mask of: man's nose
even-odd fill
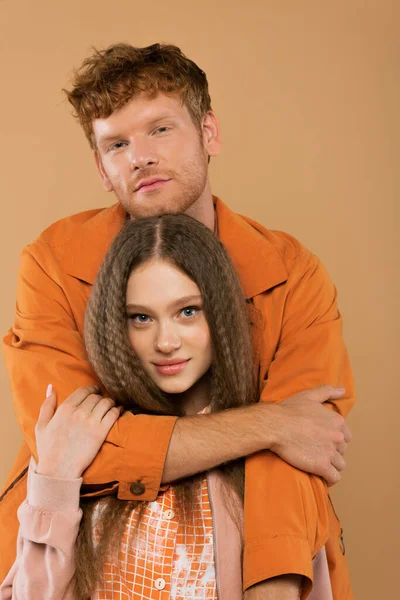
[[[142,169],[153,166],[158,164],[158,158],[156,153],[150,142],[146,140],[136,140],[131,147],[131,167],[132,171],[136,171]]]
[[[162,326],[158,331],[155,340],[155,349],[160,352],[167,354],[179,349],[181,346],[181,340],[178,334],[174,328],[170,326]]]

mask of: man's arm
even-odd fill
[[[118,486],[120,499],[137,498],[131,488],[131,483],[140,481],[143,491],[139,499],[150,500],[156,497],[162,480],[168,482],[213,467],[223,462],[267,448],[278,441],[276,431],[282,428],[282,416],[274,418],[277,411],[265,409],[262,417],[254,406],[224,414],[178,419],[170,417],[124,414],[113,428],[98,455],[84,475],[84,481],[91,493]],[[88,362],[81,333],[84,313],[89,287],[58,271],[44,243],[32,251],[29,247],[23,251],[19,278],[17,308],[14,326],[4,339],[5,357],[11,380],[17,417],[32,454],[37,458],[34,434],[34,429],[47,385],[51,383],[62,401],[80,386],[98,383]],[[260,417],[263,425],[253,440],[253,428],[259,426]],[[243,415],[241,411],[246,411],[247,418],[243,421]]]
[[[34,430],[48,384],[52,384],[61,403],[80,386],[99,385],[88,361],[82,336],[85,306],[90,292],[90,286],[70,276],[61,270],[46,244],[37,242],[23,250],[21,259],[18,282],[16,311],[14,325],[5,337],[3,346],[6,364],[10,377],[16,416],[32,455],[37,459]],[[99,494],[103,491],[118,488],[121,499],[138,499],[130,490],[131,483],[140,480],[145,488],[140,500],[153,500],[158,493],[167,450],[176,417],[135,416],[127,412],[118,421],[109,434],[98,455],[84,475],[85,493]]]
[[[273,333],[279,340],[273,356],[261,356],[261,364],[264,387],[260,399],[267,402],[282,401],[302,391],[326,384],[343,387],[347,392],[341,397],[330,401],[325,405],[346,417],[354,403],[354,385],[349,358],[342,335],[343,321],[337,305],[337,291],[320,259],[302,247],[285,285],[271,292],[275,295],[274,304],[284,309],[281,315],[272,315],[267,296],[262,296],[255,300],[256,307],[266,315],[271,326],[279,330]]]
[[[264,332],[263,351],[261,356],[262,402],[259,406],[248,407],[221,414],[186,418],[177,420],[167,455],[162,480],[166,482],[217,466],[221,462],[256,453],[260,450],[270,449],[296,468],[324,477],[330,485],[340,480],[340,472],[345,466],[343,455],[351,435],[343,419],[354,403],[354,389],[348,355],[342,337],[342,320],[338,310],[336,290],[323,266],[315,256],[301,247],[286,284],[256,298],[254,302],[255,308],[263,314],[263,321],[268,323],[269,329]],[[274,354],[270,357],[272,337],[279,340]],[[343,386],[343,393],[333,391],[332,386]],[[336,409],[331,414],[325,407]]]
[[[354,392],[348,356],[342,337],[342,323],[336,300],[336,290],[319,260],[303,248],[289,267],[289,277],[286,283],[255,299],[254,304],[265,316],[265,332],[261,357],[261,376],[264,380],[261,400],[268,403],[279,401],[283,411],[291,401],[286,398],[294,395],[296,401],[303,399],[300,390],[312,388],[323,383],[344,387],[347,391],[341,398],[331,399],[323,407],[326,413],[347,414],[354,401]],[[310,589],[312,579],[311,558],[329,540],[328,563],[336,566],[330,574],[333,592],[350,585],[345,559],[342,554],[339,537],[340,526],[334,514],[323,480],[289,468],[285,462],[270,452],[260,452],[246,459],[245,486],[245,512],[244,589],[282,573],[295,573],[304,576],[303,590]],[[279,443],[271,449],[286,459],[285,453]],[[296,453],[296,440],[293,436],[289,448]],[[278,340],[272,349],[267,339]],[[336,409],[330,412],[325,406]]]
[[[333,401],[343,396],[344,390],[330,386],[323,386],[297,394],[282,405],[259,403],[250,406],[233,409],[214,414],[185,417],[178,419],[172,435],[165,463],[162,482],[167,483],[202,471],[206,471],[226,462],[267,449],[276,450],[292,465],[308,472],[323,476],[330,483],[335,483],[340,477],[339,473],[345,466],[343,456],[347,443],[350,439],[350,433],[341,416],[326,410],[321,404],[329,400]]]

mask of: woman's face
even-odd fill
[[[182,393],[191,388],[209,369],[212,361],[211,341],[209,329],[203,310],[203,303],[199,288],[190,278],[170,263],[161,259],[154,259],[145,263],[131,273],[127,286],[126,303],[129,337],[134,350],[146,371],[162,391],[169,393]]]

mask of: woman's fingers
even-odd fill
[[[89,386],[84,386],[79,388],[75,391],[67,398],[63,404],[67,406],[77,407],[85,401],[87,397],[93,394],[95,395],[99,395],[99,390],[97,386],[91,385],[87,385]]]
[[[45,427],[54,415],[56,411],[57,407],[57,396],[53,386],[49,384],[46,391],[46,397],[41,407],[37,423],[37,427]]]
[[[115,407],[115,403],[111,398],[106,398],[98,397],[98,401],[93,408],[92,412],[92,416],[99,422],[104,418],[108,411]]]
[[[118,419],[124,407],[119,406],[119,407],[114,406],[109,410],[107,411],[102,419],[101,424],[103,431],[105,437]]]
[[[98,405],[102,402],[103,398],[100,394],[91,394],[86,397],[83,402],[80,403],[74,410],[79,411],[86,416],[91,416],[96,409]]]

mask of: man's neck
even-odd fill
[[[214,232],[215,230],[216,217],[214,207],[213,199],[209,181],[207,181],[206,186],[202,194],[198,199],[185,213],[201,222]]]

